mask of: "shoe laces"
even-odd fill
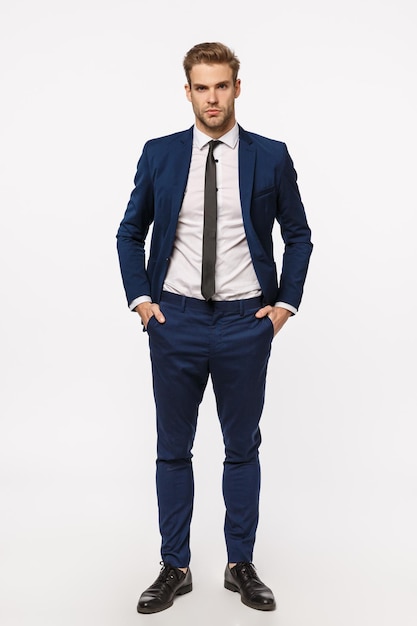
[[[235,567],[239,567],[239,572],[244,578],[246,580],[257,576],[255,566],[250,562],[238,562]]]
[[[158,580],[162,582],[168,583],[169,581],[176,580],[176,578],[174,574],[175,570],[178,569],[171,565],[162,561],[160,562],[161,568],[161,570],[159,575]]]

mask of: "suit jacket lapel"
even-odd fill
[[[250,218],[251,202],[255,167],[256,153],[250,138],[244,130],[239,126],[240,135],[239,148],[239,177],[240,195],[243,219],[246,230],[251,224]]]
[[[176,225],[182,204],[187,182],[191,160],[192,153],[193,131],[192,127],[180,134],[171,147],[171,161],[175,174],[175,183],[172,188],[171,217],[172,223]]]

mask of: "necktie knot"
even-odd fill
[[[212,140],[208,142],[209,148],[209,155],[213,156],[213,152],[215,147],[221,143],[219,140]]]

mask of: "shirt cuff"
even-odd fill
[[[288,304],[284,302],[276,302],[275,305],[276,307],[280,307],[285,309],[289,311],[294,315],[298,312],[298,309],[289,304]]]
[[[146,295],[135,298],[129,305],[129,307],[131,311],[134,311],[135,307],[140,304],[144,302],[152,302],[152,299],[148,296]]]

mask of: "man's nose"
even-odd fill
[[[210,89],[208,92],[208,101],[212,103],[217,101],[216,89]]]

